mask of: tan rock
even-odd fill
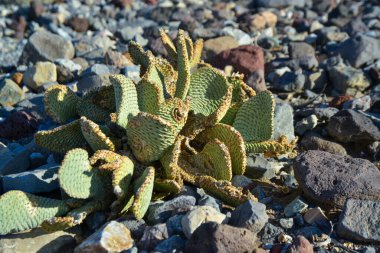
[[[226,50],[232,49],[238,47],[239,45],[236,39],[230,36],[224,36],[216,38],[207,40],[204,44],[204,48],[203,55],[206,60],[211,58],[223,51]]]
[[[37,91],[40,86],[47,83],[56,82],[57,80],[57,69],[55,64],[50,62],[37,62],[36,65],[26,70],[23,77],[23,81],[25,85],[34,90]]]

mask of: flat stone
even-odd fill
[[[342,207],[347,199],[351,198],[354,199],[371,200],[376,201],[380,200],[380,172],[376,166],[367,160],[358,158],[352,158],[345,156],[336,155],[321,151],[311,150],[299,155],[296,159],[294,165],[294,170],[295,176],[304,194],[304,196],[318,204],[322,207]]]
[[[260,232],[261,230],[268,221],[268,216],[266,213],[266,207],[264,204],[250,200],[240,205],[233,211],[229,220],[229,224],[233,226],[245,228],[249,230],[254,233]]]
[[[380,140],[380,131],[377,126],[373,123],[371,119],[362,114],[359,113],[351,109],[346,110],[342,110],[333,116],[331,118],[327,126],[327,130],[330,135],[331,136],[338,141],[345,143],[354,142],[365,143],[369,144],[375,141]]]
[[[219,212],[213,208],[209,206],[199,206],[192,210],[187,213],[181,220],[183,231],[186,237],[189,238],[192,234],[201,224],[209,222],[215,222],[219,224],[226,222],[226,215],[223,214]]]
[[[380,243],[380,202],[378,201],[360,200],[348,199],[345,204],[339,220],[337,231],[338,235],[344,238],[353,240]]]
[[[300,197],[297,197],[285,207],[284,212],[284,213],[286,217],[290,217],[294,216],[299,213],[306,211],[308,204],[301,200]]]
[[[342,155],[347,155],[347,151],[346,150],[341,144],[331,141],[327,140],[315,135],[306,135],[299,144],[305,149],[303,150],[319,150],[328,152],[333,154]]]
[[[283,135],[287,137],[289,141],[294,140],[295,138],[294,129],[293,114],[293,110],[292,106],[287,103],[276,103],[274,115],[274,126],[273,139],[277,139],[281,136]]]
[[[20,101],[25,97],[24,91],[13,81],[11,79],[5,78],[7,79],[3,79],[0,83],[0,105],[5,106],[12,106],[16,104]]]
[[[57,80],[57,69],[55,64],[50,62],[37,62],[34,67],[28,68],[28,69],[24,74],[23,79],[23,83],[35,91],[38,91],[39,87],[47,83],[56,82]]]
[[[47,164],[36,169],[31,171],[27,171],[15,174],[10,174],[2,177],[1,179],[4,193],[11,190],[19,190],[30,193],[50,192],[59,188],[57,173],[60,165],[52,164]]]
[[[151,205],[148,210],[148,214],[147,218],[149,222],[153,224],[162,223],[172,216],[178,213],[184,213],[190,210],[196,204],[196,200],[194,197],[190,196],[180,196],[167,201],[153,205]]]
[[[59,231],[52,233],[45,233],[42,229],[38,228],[27,232],[3,236],[0,236],[0,252],[5,253],[37,252],[40,253],[51,253],[72,252],[72,251],[76,244],[75,236],[82,234],[78,226],[74,228],[64,231]]]
[[[111,221],[103,226],[103,227],[89,237],[79,245],[75,248],[74,253],[95,252],[93,253],[114,252],[120,252],[132,248],[134,242],[131,236],[129,229],[124,225],[116,221]]]
[[[256,240],[256,235],[250,231],[246,229],[233,227],[225,224],[219,224],[212,222],[208,222],[198,227],[194,232],[189,240],[187,241],[184,253],[192,253],[196,252],[203,253],[212,251],[213,252],[229,252],[240,253],[251,252],[258,246]]]
[[[212,207],[219,212],[221,211],[222,202],[219,200],[211,196],[206,194],[207,195],[202,196],[198,201],[198,205],[203,206],[210,206]]]
[[[267,179],[271,179],[275,177],[276,175],[276,171],[272,163],[270,162],[265,158],[258,155],[248,155],[247,158],[246,171],[245,173],[248,177],[256,179],[263,178]]]
[[[42,30],[34,33],[30,36],[28,41],[20,58],[19,63],[27,65],[29,63],[35,63],[39,61],[49,61],[53,62],[57,59],[62,58],[66,58],[70,59],[73,58],[75,53],[74,48],[71,42],[63,38],[58,35]]]
[[[21,145],[16,143],[7,147],[5,145],[1,145],[1,142],[0,144],[0,175],[6,175],[16,173],[23,172],[27,170],[30,164],[29,156],[31,152],[28,149]]]
[[[332,224],[326,216],[321,208],[317,207],[309,209],[305,212],[305,213],[303,217],[306,222],[311,225],[316,225],[327,234],[329,234],[331,233],[333,228]]]
[[[186,241],[179,236],[178,235],[174,235],[161,242],[154,248],[154,252],[166,253],[179,252],[183,251],[184,250]]]
[[[204,42],[204,46],[203,57],[206,59],[210,59],[225,50],[227,50],[235,48],[239,46],[239,44],[234,37],[228,36],[223,36],[221,37],[215,38],[207,40]]]

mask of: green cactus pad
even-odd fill
[[[83,135],[81,130],[80,121],[76,120],[72,122],[53,129],[52,130],[40,131],[35,134],[35,140],[36,144],[53,152],[61,153],[65,153],[70,150],[76,148],[85,148],[87,145],[86,140]]]
[[[231,157],[227,146],[218,139],[214,139],[208,142],[207,142],[202,151],[195,155],[189,158],[191,165],[194,166],[199,173],[200,174],[211,176],[218,180],[232,180],[232,172]],[[188,172],[192,175],[194,173]]]
[[[0,198],[0,215],[1,219],[0,226],[0,235],[4,235],[21,231],[37,227],[45,220],[58,215],[63,215],[69,211],[68,207],[63,201],[37,196],[17,190],[13,190],[3,194]]]
[[[199,69],[191,75],[190,89],[188,95],[191,99],[191,108],[196,114],[200,114],[204,116],[211,116],[215,113],[215,123],[221,120],[224,116],[229,106],[231,101],[232,91],[232,86],[228,83],[226,78],[217,70],[209,67],[204,67]]]
[[[168,179],[166,179],[156,178],[154,182],[154,192],[158,192],[172,194],[178,194],[181,190],[183,186],[183,181],[178,182],[174,180]]]
[[[99,201],[95,200],[96,201],[90,201],[82,206],[72,210],[64,217],[53,217],[46,220],[40,226],[46,231],[50,233],[57,231],[64,230],[68,229],[77,225],[81,224],[87,216],[95,211],[100,210],[104,208],[104,204]]]
[[[134,41],[130,41],[128,45],[128,51],[132,59],[134,64],[139,65],[141,66],[140,71],[141,71],[140,76],[142,76],[146,71],[148,67],[149,63],[149,58],[147,54],[144,50],[139,44]]]
[[[273,140],[264,141],[262,142],[246,142],[245,145],[246,151],[250,153],[264,153],[267,157],[272,156],[274,157],[279,155],[284,154],[292,153],[296,146],[296,140],[289,142],[286,136],[281,136],[277,141]]]
[[[189,90],[190,82],[190,67],[188,54],[186,45],[186,41],[184,31],[180,30],[178,34],[177,41],[177,63],[178,77],[176,85],[175,97],[182,99],[185,99]]]
[[[110,80],[115,90],[116,113],[117,115],[117,124],[123,128],[126,128],[128,121],[139,112],[137,93],[136,88],[134,82],[130,79],[122,75],[111,75]]]
[[[84,137],[89,144],[93,151],[95,151],[105,149],[113,151],[115,151],[115,146],[113,142],[104,134],[99,125],[90,120],[86,119],[85,117],[81,117],[80,122],[81,126],[81,130]]]
[[[107,150],[98,150],[90,159],[90,163],[94,166],[98,166],[99,169],[104,170],[112,171],[112,181],[113,191],[115,195],[119,198],[124,198],[128,191],[134,170],[134,163],[127,156],[123,156],[111,151]]]
[[[246,163],[246,153],[243,139],[240,133],[235,129],[231,126],[219,123],[212,127],[205,130],[198,135],[195,140],[203,144],[212,140],[216,138],[222,142],[228,147],[229,153],[231,157],[232,166],[232,170],[233,174],[238,175],[243,175],[245,171]]]
[[[170,37],[169,37],[165,31],[161,28],[160,31],[161,39],[164,46],[168,54],[170,60],[175,61],[176,61],[177,55],[176,49],[174,44]]]
[[[75,119],[77,116],[77,111],[76,107],[80,99],[73,91],[66,86],[62,85],[54,85],[45,91],[44,100],[45,110],[48,115],[55,121],[59,123],[64,123],[71,119]]]
[[[137,179],[136,180],[134,184],[134,189],[135,195],[134,202],[132,206],[132,213],[134,214],[135,218],[139,220],[143,218],[148,209],[152,196],[154,183],[155,173],[155,169],[152,167],[147,167],[142,176]]]
[[[139,161],[147,163],[158,160],[164,153],[174,142],[177,135],[175,127],[168,122],[155,115],[153,115],[146,113],[140,113],[128,122],[127,129],[127,134],[128,142],[131,148],[133,153]]]
[[[242,105],[236,115],[233,127],[240,132],[246,142],[255,141],[262,141],[269,140],[273,133],[274,109],[275,104],[273,96],[270,91],[264,91],[255,95],[257,96],[252,97]]]
[[[58,172],[58,177],[60,186],[64,192],[72,198],[85,199],[93,197],[100,197],[104,191],[102,188],[103,186],[101,181],[98,176],[96,170],[92,168],[88,159],[88,154],[86,150],[80,149],[73,149],[66,154],[61,166]]]
[[[232,103],[227,111],[225,115],[220,122],[221,123],[229,125],[233,125],[233,123],[236,117],[236,115],[242,104],[243,103]]]
[[[168,99],[163,103],[161,103],[156,115],[163,119],[167,121],[176,128],[177,133],[182,129],[185,124],[187,120],[188,113],[190,109],[190,100],[186,99],[187,100],[183,100],[176,98],[171,98],[173,99]]]
[[[197,186],[202,188],[208,193],[223,201],[225,203],[233,206],[237,206],[245,202],[250,199],[257,201],[257,200],[253,195],[248,192],[247,193],[243,193],[241,188],[234,187],[229,181],[219,181],[209,176],[198,176],[195,183]]]
[[[200,63],[201,59],[202,52],[203,48],[203,39],[198,39],[194,44],[192,57],[190,61],[190,67],[192,68],[196,66],[196,65]]]
[[[156,113],[159,107],[159,104],[163,103],[164,99],[164,97],[162,89],[157,83],[146,80],[148,79],[143,78],[137,85],[136,87],[138,96],[138,104],[141,111],[149,113],[154,114]]]
[[[109,120],[110,118],[109,116],[111,112],[108,110],[100,107],[92,102],[90,98],[83,98],[77,105],[77,111],[79,116],[85,116],[86,118],[91,120],[95,122],[105,122]]]

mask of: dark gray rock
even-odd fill
[[[147,226],[144,220],[143,219],[139,220],[137,220],[132,217],[130,218],[125,219],[127,220],[121,220],[120,222],[124,224],[131,232],[133,238],[137,240],[141,240],[139,239],[143,236],[145,229]]]
[[[287,103],[276,103],[274,115],[274,127],[273,138],[277,140],[281,135],[285,135],[288,139],[289,141],[294,140],[295,136],[294,132],[293,115],[293,110],[292,106]]]
[[[174,235],[163,241],[158,244],[154,249],[154,253],[164,253],[181,252],[184,250],[186,241],[179,236],[178,235]]]
[[[180,196],[167,201],[163,202],[156,205],[151,205],[148,210],[148,221],[153,224],[161,223],[166,221],[169,218],[174,215],[178,213],[182,213],[186,212],[192,208],[196,203],[196,199],[194,197],[190,196]]]
[[[306,0],[255,0],[255,2],[258,6],[270,8],[278,8],[292,6],[300,7],[304,7],[307,2]]]
[[[27,171],[15,174],[10,174],[2,177],[1,179],[4,192],[12,190],[19,190],[30,193],[49,192],[58,189],[59,187],[57,172],[60,166],[56,164],[47,164],[36,169],[31,171]]]
[[[265,158],[258,155],[248,155],[247,158],[246,171],[245,173],[248,177],[257,179],[261,178],[270,179],[274,178],[276,176],[276,172],[271,163]]]
[[[380,140],[380,131],[372,121],[367,117],[351,109],[346,110],[342,110],[333,116],[330,120],[327,126],[327,130],[329,134],[337,140],[344,143],[355,142],[367,143],[368,144],[378,140]]]
[[[20,58],[19,63],[22,64],[35,63],[38,61],[49,61],[53,62],[60,58],[66,58],[70,59],[74,57],[75,51],[73,46],[71,42],[55,34],[43,30],[36,32],[30,36],[28,41]]]
[[[358,158],[352,158],[344,156],[336,155],[321,151],[314,150],[310,150],[298,156],[295,161],[294,172],[296,177],[303,192],[306,197],[322,206],[331,207],[342,207],[347,199],[380,200],[380,172],[376,166],[367,160]]]
[[[219,252],[232,252],[237,253],[252,252],[257,246],[256,239],[256,235],[250,231],[246,229],[233,227],[225,224],[219,224],[211,222],[203,224],[196,229],[189,240],[186,242],[185,253],[191,253],[198,252],[196,253]]]
[[[258,233],[264,226],[268,221],[268,216],[266,213],[266,205],[250,200],[240,205],[233,211],[229,220],[229,224],[233,226],[245,228],[253,232],[254,233]]]
[[[272,84],[273,88],[277,90],[284,91],[300,91],[303,89],[306,79],[306,78],[302,73],[292,72],[287,71],[284,74],[277,78],[275,78]]]
[[[183,229],[181,221],[184,216],[185,215],[175,215],[171,217],[166,221],[166,223],[169,236],[181,234],[183,234]]]
[[[12,143],[8,145],[8,147],[0,143],[0,175],[5,175],[23,172],[27,170],[30,164],[29,156],[31,151],[21,145],[17,143]]]
[[[214,208],[216,210],[220,212],[222,204],[220,200],[216,199],[215,198],[211,196],[206,194],[207,195],[202,196],[198,201],[198,205],[203,206],[210,206]]]
[[[276,226],[270,223],[266,223],[266,224],[259,235],[260,241],[261,242],[264,244],[273,244],[277,242],[278,242],[278,238],[280,234],[285,233],[285,231],[283,228],[279,227]]]
[[[153,226],[148,226],[146,227],[143,235],[139,243],[138,244],[139,249],[142,250],[152,251],[158,244],[164,240],[168,239],[169,237],[166,224],[162,223],[164,224],[157,224]]]
[[[300,197],[297,197],[285,207],[284,212],[285,216],[287,217],[291,217],[296,215],[296,214],[304,212],[308,208],[308,204],[303,201]]]
[[[348,199],[345,204],[344,208],[339,220],[337,232],[339,236],[348,239],[371,242],[380,243],[380,201],[374,202],[376,201],[360,200]]]
[[[380,58],[380,41],[379,39],[368,36],[361,34],[359,34],[354,37],[349,38],[340,44],[337,53],[338,53],[353,66],[357,68],[363,65],[371,62]]]

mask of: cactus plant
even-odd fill
[[[80,96],[63,85],[56,85],[46,90],[45,103],[47,113],[56,123],[65,124],[53,129],[38,132],[34,138],[38,145],[53,152],[66,154],[58,173],[58,178],[62,196],[60,200],[41,197],[18,191],[10,191],[0,197],[0,235],[41,226],[48,231],[64,229],[80,224],[90,213],[99,210],[109,210],[112,217],[130,212],[138,219],[143,219],[151,200],[179,193],[186,182],[203,188],[227,204],[235,206],[249,199],[257,200],[250,192],[234,186],[230,183],[232,176],[245,174],[246,152],[256,152],[271,156],[293,152],[295,141],[289,143],[285,137],[273,140],[274,99],[269,90],[258,94],[243,81],[243,76],[237,73],[227,76],[222,72],[201,61],[203,41],[199,40],[194,43],[184,31],[179,31],[175,44],[164,31],[160,30],[164,46],[168,50],[169,59],[158,58],[134,42],[129,42],[129,53],[134,63],[141,66],[141,80],[137,83],[122,75],[109,75],[109,84],[92,90]]]

